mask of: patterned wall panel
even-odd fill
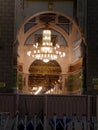
[[[0,47],[1,45],[0,54],[0,82],[4,82],[6,87],[7,85],[8,87],[12,86],[13,82],[12,84],[13,76],[13,51],[14,35],[14,13],[15,5],[15,1],[13,0],[5,1],[7,0],[1,0],[0,3]]]

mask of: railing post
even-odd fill
[[[4,130],[6,130],[7,124],[9,123],[10,115],[9,113],[5,123],[4,128]]]
[[[47,130],[47,122],[46,113],[44,116],[44,128],[42,129]]]
[[[66,115],[64,115],[63,120],[64,126],[64,130],[66,130],[67,124],[65,123],[67,123],[66,119],[67,121]]]
[[[56,130],[56,118],[57,118],[55,113],[53,118],[54,124],[54,130]]]
[[[78,128],[78,122],[76,114],[72,116],[72,129],[77,130]]]
[[[24,130],[26,130],[27,122],[27,114],[25,115],[24,126]]]
[[[37,123],[36,125],[37,121],[36,114],[34,116],[34,130],[36,130],[36,129]]]
[[[81,126],[83,130],[87,130],[87,124],[88,126],[87,122],[88,123],[86,118],[87,117],[83,115],[82,118],[82,126]]]
[[[18,111],[16,114],[15,125],[13,130],[19,130],[17,129],[18,125]]]
[[[91,121],[92,119],[91,123],[92,121],[92,128],[93,130],[97,130],[97,121],[96,116],[92,116]]]

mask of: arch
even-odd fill
[[[42,11],[44,12],[40,12],[33,15],[26,20],[20,28],[17,36],[18,40],[19,40],[21,35],[22,35],[24,40],[23,43],[24,43],[28,36],[32,33],[39,29],[41,29],[45,27],[46,26],[42,23],[40,23],[34,26],[32,30],[32,28],[28,31],[26,32],[28,33],[24,33],[24,26],[27,22],[33,18],[38,16],[42,14],[50,14],[48,13],[59,15],[64,17],[68,19],[72,24],[75,29],[79,32],[81,39],[83,38],[83,34],[82,34],[80,29],[74,20],[65,14],[57,11]],[[53,29],[60,33],[66,40],[68,43],[69,39],[68,34],[62,29],[56,25],[52,23],[51,22],[49,26],[52,30]]]
[[[42,89],[42,92],[40,93],[45,93],[46,91],[52,89],[50,88],[54,88],[54,84],[60,80],[60,77],[59,79],[61,72],[61,68],[57,61],[53,60],[55,61],[51,61],[47,63],[45,63],[40,60],[36,60],[30,65],[29,69],[29,73],[30,73],[28,80],[29,88],[31,88],[33,93],[34,93],[34,89],[33,91],[34,88],[38,89],[41,85]]]
[[[36,60],[30,65],[29,69],[29,73],[33,75],[35,75],[36,73],[36,75],[40,74],[45,75],[60,75],[62,71],[61,68],[61,67],[57,61],[55,60],[47,62],[49,63],[44,63],[44,62],[40,60]]]
[[[68,44],[69,38],[66,32],[62,29],[56,25],[51,23],[49,25],[50,30],[51,29],[53,29],[59,33],[64,37],[64,40],[65,38]],[[41,23],[37,25],[36,24],[34,28],[33,26],[33,30],[32,28],[25,34],[24,35],[24,43],[27,39],[31,34],[32,33],[33,33],[38,30],[41,29],[45,28],[45,25]]]
[[[59,59],[56,61],[52,61],[53,64],[54,62],[55,67],[51,66],[50,62],[49,64],[50,68],[45,64],[43,66],[43,62],[39,61],[37,61],[33,59],[33,63],[31,58],[28,58],[26,61],[26,57],[25,57],[24,61],[23,61],[25,65],[24,64],[24,68],[28,67],[28,69],[26,69],[25,73],[28,73],[29,71],[28,77],[29,75],[29,80],[31,79],[32,81],[32,76],[35,77],[37,76],[37,78],[41,76],[43,77],[41,78],[45,78],[46,75],[47,81],[48,82],[50,83],[49,78],[55,76],[53,77],[57,76],[56,79],[56,80],[59,79],[60,74],[62,73],[62,76],[64,80],[63,81],[62,88],[66,86],[64,86],[67,82],[67,77],[71,74],[69,73],[73,73],[74,70],[77,71],[77,67],[78,63],[74,63],[72,62],[70,57],[72,56],[71,50],[73,46],[69,46],[69,44],[72,44],[71,37],[59,26],[54,23],[50,22],[52,23],[49,23],[49,28],[54,30],[61,34],[64,37],[68,44],[67,53],[66,59],[63,60]],[[73,35],[75,31],[80,34],[79,35],[80,41],[82,41],[83,36],[81,32],[81,31],[78,26],[73,19],[69,17],[65,14],[59,12],[53,11],[44,11],[46,12],[41,12],[34,15],[29,18],[24,22],[19,31],[18,36],[18,40],[20,40],[19,43],[21,43],[20,47],[23,51],[24,48],[23,54],[23,56],[27,56],[24,53],[29,48],[25,48],[24,44],[26,40],[30,35],[31,34],[36,31],[40,29],[42,29],[46,26],[45,25],[44,23],[40,23],[40,22],[36,25],[30,29],[25,33],[24,32],[24,25],[30,20],[35,17],[39,16],[41,14],[47,14],[51,13],[59,15],[67,18],[72,23],[72,27],[73,27],[71,32]],[[78,62],[80,63],[79,59]],[[49,84],[45,85],[48,86],[48,85]],[[80,48],[80,43],[79,46]],[[68,49],[71,48],[70,50]],[[82,67],[82,62],[81,65]],[[74,36],[76,36],[75,34]],[[21,37],[22,35],[22,39]],[[37,62],[41,62],[39,63]],[[51,69],[52,67],[52,71]],[[66,78],[66,82],[65,80]],[[23,42],[20,42],[21,41]],[[63,93],[63,90],[62,91]]]
[[[24,22],[20,28],[20,29],[23,28],[26,23],[31,19],[38,16],[38,15],[51,13],[60,15],[65,17],[71,21],[71,22],[80,33],[80,30],[78,26],[74,20],[72,18],[65,14],[57,11],[41,11],[43,12],[39,12],[35,14],[30,17]]]

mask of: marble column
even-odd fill
[[[29,74],[23,74],[23,91],[22,89],[23,93],[28,93],[28,80]]]
[[[65,94],[67,90],[65,89],[67,89],[66,80],[66,74],[62,74],[62,94]]]

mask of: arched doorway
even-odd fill
[[[34,61],[30,66],[29,71],[30,72],[28,84],[29,84],[29,91],[34,94],[35,93],[38,91],[39,87],[42,87],[41,91],[38,93],[42,94],[43,92],[43,94],[47,93],[56,94],[60,91],[61,88],[55,88],[56,84],[62,85],[61,84],[61,78],[60,80],[61,76],[60,78],[61,74],[61,68],[59,64],[54,60],[55,61],[49,61],[48,63],[44,63],[44,62],[40,60],[38,60]]]
[[[22,74],[24,78],[25,76],[25,74],[29,74],[23,79],[27,79],[26,83],[27,81],[26,87],[28,91],[32,89],[33,86],[36,86],[37,80],[41,78],[44,79],[43,84],[40,82],[39,86],[40,85],[41,85],[46,89],[45,85],[46,83],[46,86],[51,86],[51,82],[52,78],[55,78],[57,82],[58,79],[59,81],[59,77],[56,72],[52,72],[53,74],[54,75],[50,74],[50,75],[46,73],[37,74],[38,69],[39,71],[43,71],[41,69],[39,70],[38,65],[42,64],[40,65],[44,68],[44,64],[39,61],[34,61],[36,60],[31,57],[27,57],[27,52],[32,46],[35,42],[37,40],[41,41],[41,36],[43,28],[45,27],[45,23],[48,22],[49,22],[49,27],[56,38],[57,41],[62,48],[66,53],[66,57],[64,59],[60,59],[60,58],[55,61],[51,61],[47,67],[49,71],[49,67],[51,66],[50,63],[56,63],[55,66],[57,66],[57,62],[59,64],[61,69],[60,73],[62,81],[62,86],[61,84],[62,92],[60,93],[66,94],[73,93],[77,94],[81,92],[82,88],[82,69],[83,59],[81,50],[82,36],[80,31],[74,20],[65,15],[58,12],[48,11],[46,12],[42,12],[31,17],[24,23],[19,32],[18,37],[19,46],[18,51],[19,56],[18,59],[18,64],[23,66],[23,72]],[[34,71],[37,67],[37,71],[34,72]],[[31,82],[33,79],[33,85],[32,82]],[[35,80],[36,78],[36,82]],[[29,85],[28,83],[29,81]],[[71,85],[70,83],[71,81]]]

